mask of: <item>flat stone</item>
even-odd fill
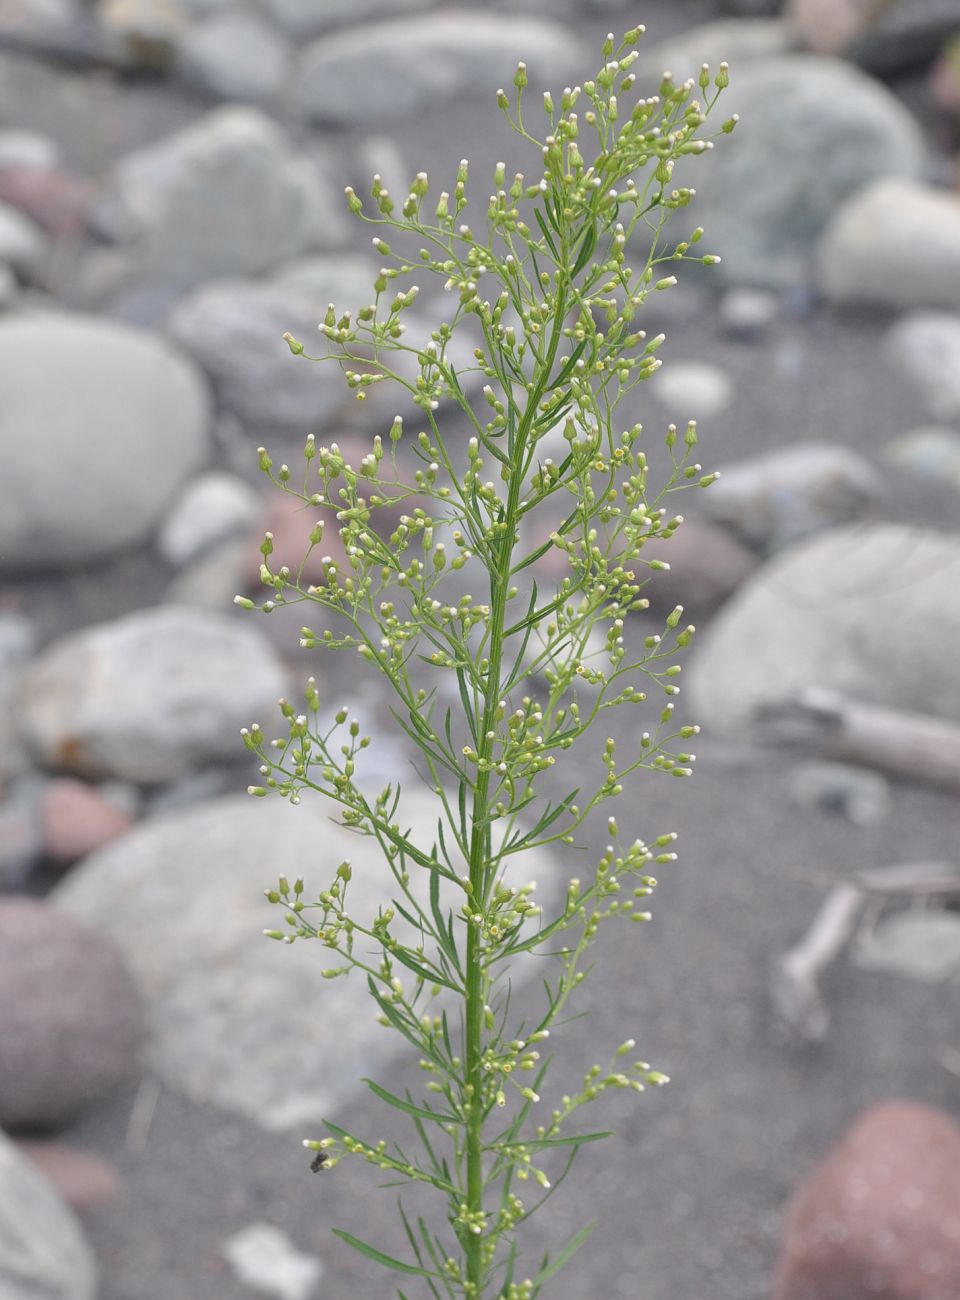
[[[582,63],[580,41],[563,27],[540,20],[467,13],[443,12],[427,17],[375,24],[338,33],[309,45],[301,56],[291,89],[293,105],[309,119],[332,124],[362,124],[408,116],[451,99],[472,95],[493,95],[501,84],[510,85],[518,60],[528,61],[531,86],[536,89],[569,79]]]
[[[96,1300],[99,1289],[99,1272],[91,1249],[77,1220],[50,1184],[4,1135],[0,1132],[0,1294],[6,1300]]]
[[[202,609],[162,606],[70,634],[47,649],[25,674],[21,700],[21,723],[26,739],[42,764],[89,778],[118,777],[149,785],[171,780],[203,765],[242,759],[244,753],[238,731],[253,720],[272,717],[287,680],[277,657],[250,620]]]
[[[183,130],[123,158],[114,170],[109,192],[97,211],[98,226],[130,248],[142,271],[186,287],[205,279],[260,272],[286,258],[311,250],[329,250],[341,247],[345,227],[342,199],[335,198],[315,165],[294,152],[280,128],[256,108],[231,105],[216,109]]]
[[[813,760],[796,765],[790,774],[787,787],[795,802],[803,807],[830,813],[840,813],[856,826],[868,826],[877,824],[885,819],[890,811],[890,784],[881,773],[855,765],[838,762]]]
[[[818,251],[818,286],[826,298],[835,303],[860,304],[899,308],[951,308],[960,303],[960,195],[900,178],[882,178],[858,191],[841,206],[822,235]]]
[[[275,1297],[279,1300],[307,1300],[314,1295],[323,1273],[323,1263],[315,1257],[298,1251],[280,1229],[268,1223],[254,1223],[225,1240],[222,1252],[238,1281],[262,1294]]]
[[[378,905],[396,891],[374,841],[350,833],[328,818],[328,805],[318,797],[295,808],[275,798],[253,799],[244,796],[211,801],[146,821],[121,843],[85,860],[54,892],[56,906],[102,929],[122,947],[145,995],[150,1025],[149,1060],[169,1085],[197,1100],[243,1113],[267,1129],[302,1128],[341,1108],[363,1077],[376,1076],[398,1046],[379,1024],[363,980],[354,975],[328,982],[320,973],[334,956],[302,940],[290,946],[259,937],[263,929],[283,925],[278,910],[263,898],[281,870],[306,882],[306,897],[313,898],[330,884],[341,860],[352,862],[351,913],[373,919]],[[400,818],[425,845],[435,837],[436,806],[419,794],[405,795]],[[558,899],[556,869],[540,852],[523,856],[521,884],[536,876],[547,908]],[[145,926],[150,927],[151,943],[141,942]]]
[[[711,519],[728,527],[749,544],[772,551],[833,525],[851,522],[874,512],[884,498],[885,486],[881,475],[863,458],[846,448],[827,443],[813,442],[780,449],[718,467],[721,477],[707,492],[704,504]]]
[[[731,733],[748,724],[761,704],[786,700],[807,687],[818,686],[869,703],[932,715],[960,723],[960,681],[955,668],[960,659],[960,608],[956,599],[960,576],[960,536],[895,524],[872,524],[828,531],[782,553],[754,574],[695,642],[687,672],[692,714],[707,727]],[[909,653],[891,653],[891,629],[923,628],[923,636],[910,638]]]
[[[187,488],[161,528],[158,538],[158,549],[165,560],[174,567],[181,567],[222,542],[251,532],[260,515],[260,499],[255,489],[237,476],[223,472],[212,472],[197,479]]]
[[[956,913],[928,910],[920,912],[910,910],[887,916],[861,938],[853,952],[853,960],[861,969],[881,970],[929,983],[942,982],[960,974],[960,916]]]
[[[89,1104],[101,1101],[136,1072],[143,1029],[140,999],[117,947],[110,938],[80,921],[54,910],[45,902],[24,898],[0,899],[0,985],[5,993],[0,1005],[0,1122],[7,1128],[47,1129],[70,1121]],[[5,1256],[0,1248],[0,1281]]]
[[[928,414],[938,420],[956,420],[960,415],[960,314],[932,311],[916,311],[903,315],[887,334],[885,351],[896,369],[913,383]]]
[[[213,97],[228,100],[270,103],[277,99],[283,87],[292,52],[291,47],[273,26],[251,13],[225,11],[191,29],[179,44],[176,59],[177,71],[186,83]]]
[[[207,459],[211,405],[205,382],[192,362],[167,342],[134,328],[84,315],[49,312],[0,319],[0,445],[7,449],[0,485],[0,572],[24,573],[86,564],[148,539],[176,490]]]

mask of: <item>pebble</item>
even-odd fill
[[[297,1250],[287,1236],[278,1227],[257,1221],[224,1241],[222,1252],[238,1281],[264,1295],[276,1297],[280,1300],[307,1300],[315,1294],[324,1270],[320,1259]]]
[[[310,250],[329,250],[341,247],[345,225],[342,203],[311,161],[295,152],[281,128],[255,107],[230,105],[213,110],[183,130],[125,156],[114,168],[108,193],[96,210],[98,229],[123,243],[137,260],[140,270],[185,287],[220,276],[256,274],[285,259]]]
[[[865,460],[852,450],[829,443],[811,442],[772,451],[718,468],[721,476],[705,496],[705,508],[712,520],[729,528],[750,545],[766,550],[776,550],[825,528],[870,515],[884,500],[885,488],[882,476]]]
[[[960,303],[960,195],[901,178],[882,178],[857,191],[837,210],[821,238],[817,254],[819,290],[830,302],[898,308],[950,308]]]
[[[960,1292],[960,1127],[948,1113],[910,1101],[889,1101],[865,1110],[817,1166],[800,1181],[787,1207],[780,1255],[773,1284],[773,1300],[864,1300],[884,1296],[904,1300],[948,1300]]]
[[[880,823],[890,814],[890,784],[881,773],[851,764],[829,761],[809,761],[797,765],[790,774],[788,782],[789,793],[798,806],[843,815],[856,826],[870,826]]]
[[[76,1212],[85,1213],[104,1207],[114,1201],[120,1189],[120,1180],[117,1170],[103,1158],[91,1152],[54,1140],[20,1139],[15,1142],[16,1151],[43,1175],[67,1204]]]
[[[657,539],[646,544],[643,550],[643,559],[665,561],[670,570],[653,573],[642,594],[650,600],[652,610],[668,613],[677,605],[683,606],[687,619],[699,625],[701,620],[711,617],[756,568],[756,557],[726,529],[701,521],[688,519],[668,541]]]
[[[928,415],[935,420],[960,420],[960,314],[939,311],[916,311],[904,314],[891,328],[887,336],[885,350],[895,368],[913,383]]]
[[[99,1292],[99,1271],[91,1248],[78,1221],[50,1183],[10,1140],[0,1133],[0,1294],[6,1300],[96,1300]]]
[[[284,870],[292,879],[301,874],[311,897],[329,884],[338,863],[349,857],[353,869],[351,913],[372,919],[380,902],[396,889],[374,841],[350,833],[328,817],[330,809],[319,796],[295,807],[277,798],[233,797],[178,809],[144,822],[122,841],[80,863],[54,892],[56,905],[110,935],[123,950],[144,991],[150,1024],[149,1062],[161,1078],[194,1100],[242,1113],[267,1130],[302,1129],[343,1107],[363,1076],[375,1075],[397,1048],[378,1023],[363,979],[323,980],[315,947],[302,943],[289,946],[255,936],[283,922],[263,894]],[[523,855],[522,879],[539,879],[538,902],[549,910],[560,899],[552,860],[539,851]],[[436,805],[423,795],[405,792],[400,818],[423,840],[435,835]],[[151,943],[143,943],[144,926],[150,929]],[[261,719],[270,735],[271,716]]]
[[[90,197],[88,184],[65,171],[41,169],[32,165],[3,167],[0,171],[0,203],[19,212],[39,229],[58,240],[78,236],[83,230],[86,223]]]
[[[198,478],[187,487],[161,528],[157,540],[158,550],[167,563],[176,568],[181,568],[223,542],[250,532],[259,518],[260,506],[258,494],[251,486],[237,476],[223,472],[211,472]]]
[[[472,95],[491,97],[502,84],[509,85],[520,59],[528,60],[532,88],[545,87],[569,79],[582,65],[580,41],[562,26],[537,19],[442,11],[434,15],[356,27],[309,44],[301,55],[291,88],[293,105],[308,119],[330,124],[357,125],[408,117],[446,101]]]
[[[59,864],[69,864],[123,836],[134,823],[134,817],[89,783],[67,778],[57,778],[45,784],[40,811],[44,856]]]
[[[277,100],[283,88],[292,54],[290,46],[272,25],[249,13],[225,10],[208,21],[193,28],[178,45],[176,61],[177,71],[186,83],[215,98],[268,104]]]
[[[960,974],[960,916],[956,913],[930,909],[904,911],[887,916],[861,937],[852,954],[854,963],[862,969],[885,971],[928,983],[943,982]]]
[[[20,705],[23,733],[42,765],[91,779],[114,776],[145,785],[167,782],[205,765],[240,761],[245,756],[238,730],[261,718],[266,723],[276,715],[276,701],[284,692],[287,676],[262,634],[246,618],[195,608],[160,606],[66,635],[47,649],[25,674]]]
[[[135,1073],[144,1029],[139,995],[117,948],[105,934],[41,901],[24,898],[0,899],[0,986],[5,992],[0,1004],[0,1124],[9,1129],[25,1128],[44,1130],[68,1123],[90,1104],[101,1101]]]
[[[672,361],[654,376],[648,390],[662,406],[670,408],[673,417],[686,423],[691,418],[706,420],[721,413],[730,405],[733,395],[732,383],[720,367],[706,362],[690,361]]]
[[[0,445],[7,449],[0,484],[0,572],[24,573],[88,564],[148,539],[172,496],[206,461],[211,407],[205,382],[193,363],[165,341],[131,327],[85,315],[49,311],[0,319]]]
[[[888,445],[884,452],[884,459],[889,463],[906,469],[919,476],[950,484],[960,490],[960,432],[944,427],[920,427],[909,432]]]
[[[229,538],[214,545],[177,574],[168,587],[165,598],[167,603],[224,611],[229,610],[237,594],[242,592],[248,576],[250,544],[246,538]],[[257,578],[258,595],[261,590]]]
[[[0,172],[12,168],[24,168],[40,171],[49,171],[57,168],[61,161],[61,152],[57,143],[49,137],[32,131],[11,129],[0,131]]]
[[[808,49],[820,54],[841,56],[851,43],[867,27],[874,5],[872,0],[787,0],[786,14],[803,45]]]
[[[761,341],[775,324],[780,314],[780,304],[777,294],[761,289],[733,288],[722,295],[719,306],[720,323],[728,336],[739,341],[752,343]]]
[[[760,705],[780,702],[811,686],[821,687],[859,700],[960,722],[960,610],[955,595],[960,586],[960,537],[905,525],[880,523],[830,530],[784,552],[757,570],[695,642],[686,674],[693,713],[705,726],[731,730],[747,725]],[[891,652],[891,629],[923,628],[923,635],[909,638],[910,654]]]

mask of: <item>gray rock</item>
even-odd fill
[[[656,374],[649,383],[647,391],[662,405],[670,410],[673,419],[686,421],[690,419],[707,419],[718,414],[729,406],[733,396],[733,385],[720,367],[706,362],[686,361],[672,361]]]
[[[954,420],[960,417],[960,314],[930,311],[916,311],[901,317],[887,334],[886,351],[892,362],[903,375],[913,382],[928,414],[935,419]]]
[[[853,951],[854,963],[864,969],[886,971],[924,982],[934,983],[946,980],[960,974],[960,914],[930,910],[901,912],[887,917],[860,939]]]
[[[893,0],[874,10],[876,15],[868,27],[847,47],[846,55],[872,73],[882,76],[897,75],[931,62],[946,42],[960,30],[960,12],[956,0]]]
[[[140,998],[116,946],[103,934],[37,900],[22,898],[0,899],[0,985],[5,993],[0,1004],[0,1122],[6,1127],[48,1128],[71,1121],[84,1107],[101,1100],[137,1071],[137,1055],[144,1035]],[[0,1248],[0,1279],[4,1257]]]
[[[255,490],[243,480],[231,474],[213,471],[197,479],[187,488],[160,530],[157,547],[164,559],[174,567],[181,567],[226,539],[251,532],[261,512],[260,499]]]
[[[21,697],[21,725],[27,741],[43,765],[91,778],[114,776],[144,784],[163,783],[209,763],[226,762],[244,757],[238,730],[258,718],[272,716],[287,681],[282,668],[260,632],[247,621],[206,610],[163,606],[68,635],[41,655],[25,674]]]
[[[334,957],[302,941],[289,946],[258,937],[264,927],[277,927],[280,913],[263,898],[281,871],[304,877],[308,897],[327,887],[341,861],[352,863],[351,912],[371,918],[396,888],[375,844],[328,820],[329,806],[319,797],[294,807],[277,799],[235,797],[205,804],[144,823],[121,843],[84,861],[54,893],[57,906],[106,930],[124,950],[147,998],[151,1030],[150,1059],[159,1074],[172,1086],[197,1100],[241,1112],[270,1130],[301,1126],[336,1111],[364,1076],[376,1076],[398,1044],[380,1026],[363,981],[354,976],[329,982],[320,973]],[[418,795],[406,795],[401,818],[425,844],[435,837],[435,806]],[[557,870],[541,853],[522,858],[522,882],[537,876],[546,906],[559,900]],[[151,943],[141,941],[148,926]]]
[[[6,1300],[96,1300],[99,1288],[99,1272],[92,1252],[78,1221],[58,1194],[31,1162],[19,1154],[13,1144],[0,1132],[0,1294]]]
[[[797,765],[790,774],[788,785],[791,796],[800,806],[843,815],[856,826],[868,826],[877,824],[886,818],[890,811],[890,784],[881,773],[851,764],[829,761],[810,761]]]
[[[697,219],[708,231],[709,248],[724,258],[717,271],[724,282],[782,289],[811,282],[816,242],[836,210],[848,196],[879,176],[921,177],[926,165],[925,147],[917,124],[907,110],[883,87],[859,71],[835,60],[802,55],[759,61],[733,72],[717,111],[724,117],[737,112],[742,120],[734,134],[683,170],[683,179],[697,187]]]
[[[17,38],[17,42],[36,43],[42,47],[45,40],[67,29],[75,15],[72,0],[5,0],[0,6],[0,34]]]
[[[884,458],[891,464],[902,467],[919,476],[950,484],[960,490],[960,433],[944,427],[924,427],[912,430],[889,445],[884,452]]]
[[[335,202],[316,167],[294,153],[280,128],[255,108],[229,106],[215,110],[180,132],[123,158],[114,170],[110,192],[96,213],[98,228],[128,245],[143,271],[184,286],[220,276],[257,273],[285,258],[313,249],[328,250],[341,246],[344,228],[340,201]]]
[[[31,277],[39,270],[45,258],[47,250],[47,241],[41,229],[17,209],[5,203],[0,203],[0,260],[8,264],[25,277]]]
[[[882,178],[858,191],[839,208],[822,236],[818,250],[818,282],[821,292],[832,302],[877,305],[896,308],[953,307],[960,302],[960,195],[899,178]]]
[[[789,550],[758,570],[696,641],[688,671],[693,715],[714,730],[735,731],[748,723],[760,705],[786,699],[807,687],[818,686],[870,703],[929,714],[960,722],[960,609],[956,597],[960,576],[960,537],[888,523],[831,531]],[[909,652],[898,651],[895,638],[919,627],[923,635],[909,636]]]
[[[637,46],[640,56],[633,68],[644,94],[656,93],[662,73],[669,70],[677,84],[697,75],[706,62],[715,73],[724,60],[731,65],[731,81],[738,79],[756,62],[764,63],[790,52],[794,42],[792,30],[782,20],[765,18],[753,19],[731,18],[698,25],[660,43],[647,45],[647,37]],[[733,110],[718,108],[724,118]],[[727,102],[728,90],[721,101],[722,107]]]
[[[385,19],[421,14],[436,7],[437,0],[350,0],[349,6],[341,0],[259,0],[260,6],[274,21],[290,35],[297,38],[312,36],[334,28]]]
[[[207,94],[220,99],[269,103],[276,100],[283,86],[292,52],[288,44],[273,26],[250,13],[224,11],[207,22],[192,29],[179,44],[177,55],[177,70],[184,81]]]
[[[689,520],[666,541],[658,539],[648,543],[643,549],[644,560],[660,560],[670,566],[668,570],[654,572],[642,595],[650,600],[651,609],[668,613],[677,605],[682,605],[688,618],[697,624],[714,613],[748,577],[757,565],[757,558],[725,528],[695,520]]]
[[[757,342],[765,336],[778,319],[780,306],[777,295],[767,290],[744,288],[732,288],[722,295],[719,306],[720,322],[726,334],[742,342]]]
[[[750,544],[764,549],[775,550],[825,528],[854,521],[872,511],[884,498],[883,477],[864,459],[850,450],[830,443],[809,442],[718,467],[721,475],[705,498],[705,508],[712,519],[732,529]]]
[[[96,14],[99,27],[111,52],[129,67],[154,74],[170,72],[178,46],[190,29],[190,16],[176,0],[98,0]]]
[[[582,64],[580,42],[561,26],[537,20],[478,14],[444,12],[401,22],[386,22],[337,34],[308,46],[301,56],[291,89],[293,103],[306,117],[318,121],[354,125],[407,116],[450,99],[473,95],[492,95],[502,83],[509,86],[519,60],[528,61],[532,89],[562,82]]]
[[[232,607],[235,596],[249,586],[249,576],[251,549],[250,538],[232,538],[221,542],[205,552],[179,573],[167,589],[165,600],[169,603],[225,611]]]
[[[26,572],[88,563],[149,538],[175,490],[207,457],[210,399],[203,379],[191,361],[162,340],[136,329],[87,316],[50,313],[11,316],[0,320],[0,445],[7,449],[0,484],[0,572]]]
[[[314,1294],[324,1271],[322,1262],[315,1257],[298,1251],[284,1233],[271,1224],[259,1221],[234,1234],[224,1242],[222,1253],[239,1281],[260,1293],[283,1300],[307,1300]]]

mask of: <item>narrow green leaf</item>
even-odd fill
[[[430,1278],[435,1278],[436,1274],[421,1267],[410,1265],[395,1259],[342,1229],[334,1228],[333,1233],[361,1254],[395,1271],[407,1274]]]
[[[406,1113],[434,1123],[439,1125],[448,1122],[457,1122],[455,1116],[440,1112],[435,1112],[423,1107],[417,1106],[394,1095],[371,1079],[362,1079],[376,1096],[389,1105]]]
[[[543,1266],[533,1280],[535,1287],[540,1287],[559,1272],[587,1239],[597,1225],[595,1220],[583,1228],[572,1238],[556,1258],[550,1263],[546,1258]]]
[[[539,1150],[578,1146],[597,1141],[613,1136],[613,1132],[597,1132],[588,1134],[578,1135],[562,1138],[521,1140],[516,1142],[507,1142],[498,1144],[498,1148],[507,1150],[520,1147],[530,1150]]]
[[[587,264],[595,248],[597,241],[597,230],[595,224],[591,223],[582,242],[578,255],[571,272],[571,277],[575,277]]]
[[[540,229],[555,260],[559,261],[559,255],[553,237],[550,232],[546,222],[539,208],[534,208],[534,215]]]

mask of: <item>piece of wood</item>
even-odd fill
[[[909,778],[960,791],[960,725],[931,716],[868,704],[819,688],[809,688],[781,703],[764,706],[758,718],[762,738],[817,750],[830,758],[864,765]]]

